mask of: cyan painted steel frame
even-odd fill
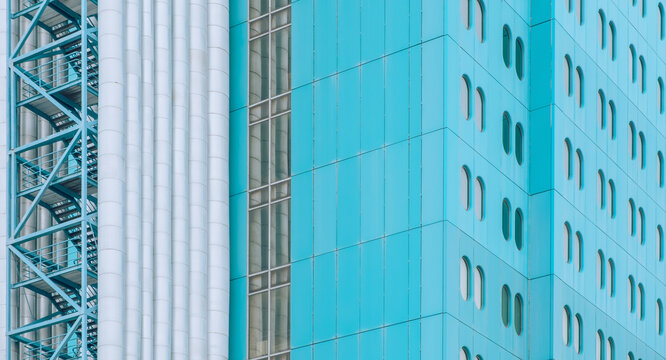
[[[88,108],[88,92],[96,96],[98,92],[88,84],[88,60],[89,40],[93,45],[90,49],[96,58],[94,47],[97,42],[96,28],[89,28],[88,17],[88,0],[81,0],[81,7],[79,15],[60,3],[55,6],[53,0],[46,0],[16,13],[12,12],[12,0],[7,0],[7,42],[8,66],[6,70],[8,99],[6,112],[8,157],[7,166],[7,218],[6,301],[7,359],[12,360],[12,344],[37,344],[40,339],[30,340],[19,335],[33,330],[73,320],[57,348],[52,350],[51,358],[56,360],[80,325],[80,359],[88,359],[88,324],[90,320],[96,322],[97,304],[88,304],[88,228],[96,235],[96,211],[88,212],[88,201],[96,201],[88,192],[88,185],[97,186],[97,182],[89,178],[88,159],[88,138],[96,145],[97,115]],[[78,292],[81,304],[79,305],[33,263],[19,246],[23,243],[75,226],[79,222],[80,227],[81,261],[80,265],[81,281]],[[53,314],[16,329],[12,329],[11,312],[11,291],[16,288],[11,279],[12,259],[11,253],[15,254],[16,258],[26,265],[77,311],[68,315],[57,317]],[[80,211],[79,217],[59,223],[52,210],[48,209],[56,224],[46,229],[39,230],[21,237],[19,233],[28,218],[40,202],[40,198],[49,187],[62,194],[52,183],[59,169],[80,140],[80,174],[81,180],[80,195],[68,191],[67,197],[78,196],[77,201],[72,201]],[[74,106],[73,99],[56,98],[49,93],[54,89],[46,90],[38,86],[27,72],[17,66],[21,63],[47,57],[65,51],[54,51],[61,45],[74,41],[80,36],[81,77],[73,83],[79,83],[81,90],[80,106]],[[57,131],[48,114],[34,112],[50,122],[57,132],[28,144],[18,145],[17,138],[19,105],[17,84],[20,77],[52,104],[76,123],[74,128]],[[18,165],[25,162],[18,154],[58,141],[71,141],[64,153],[49,175],[36,196],[30,199],[32,204],[20,222],[16,224],[18,212],[17,205],[20,197],[28,197],[19,192]],[[69,35],[22,55],[20,51],[28,38],[37,26],[45,29],[53,36],[53,32],[38,20],[49,5],[55,10],[78,25],[79,30]],[[12,19],[19,19],[22,15],[32,21],[21,37],[16,47],[12,50]],[[35,8],[39,9],[34,16],[29,15]],[[97,342],[93,337],[90,342]]]

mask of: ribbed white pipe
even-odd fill
[[[126,189],[125,144],[126,130],[124,82],[125,76],[125,1],[100,1],[99,6],[99,64],[100,70],[99,89],[99,123],[98,127],[99,139],[99,202],[98,206],[99,214],[99,261],[99,314],[98,357],[103,360],[120,359],[124,358],[126,324],[124,320],[125,282],[125,193]]]
[[[172,359],[177,360],[189,360],[189,285],[189,167],[188,163],[189,139],[188,125],[189,119],[189,58],[188,54],[189,28],[189,12],[188,1],[174,1],[173,6],[173,39],[173,124],[172,171],[173,187],[172,194],[173,208],[172,212],[173,246],[172,272],[173,276],[173,296],[172,311],[173,315],[172,334]]]
[[[208,160],[207,124],[208,102],[208,65],[207,6],[206,0],[190,0],[190,40],[189,47],[190,69],[190,152],[189,156],[190,164],[190,186],[189,190],[190,202],[190,304],[189,314],[190,330],[189,335],[191,358],[196,359],[206,359],[208,352],[208,300],[207,296],[208,278],[207,260],[208,238],[208,211],[207,196],[208,174],[207,164]]]
[[[113,200],[122,202],[125,211],[122,215],[124,232],[111,228],[126,255],[116,269],[104,268],[108,276],[121,272],[123,280],[99,286],[109,290],[115,286],[123,296],[122,309],[103,307],[108,301],[100,300],[100,333],[108,323],[108,310],[124,316],[111,326],[120,326],[121,340],[104,339],[106,348],[99,356],[100,360],[133,359],[151,360],[176,359],[227,359],[229,285],[228,192],[228,5],[226,1],[196,0],[183,1],[165,0],[120,0],[126,7],[126,21],[121,32],[124,40],[108,47],[104,40],[112,37],[100,38],[100,49],[107,49],[100,62],[102,66],[112,47],[122,57],[116,67],[102,67],[106,79],[125,78],[126,93],[120,92],[122,116],[112,118],[125,124],[120,127],[125,143],[115,138],[107,139],[101,131],[102,125],[113,120],[100,110],[100,144],[117,143],[122,146],[126,163],[111,179],[123,178],[122,187]],[[103,163],[100,157],[100,175],[108,176],[114,163]],[[100,198],[100,210],[106,208],[102,202],[112,200]],[[112,100],[99,99],[108,108]],[[107,260],[100,253],[100,264]],[[109,236],[100,233],[100,241]]]
[[[155,102],[154,93],[154,53],[153,0],[142,0],[143,5],[142,26],[142,94],[142,114],[143,118],[142,145],[142,237],[141,241],[142,247],[142,307],[141,360],[154,360],[153,353],[153,315],[154,259],[153,261],[154,235],[153,229],[154,211],[153,205],[154,199],[154,107]]]
[[[126,188],[127,194],[126,228],[127,260],[125,317],[126,315],[125,347],[126,357],[130,359],[138,359],[141,355],[141,270],[142,200],[141,196],[142,182],[142,113],[141,91],[142,87],[141,31],[142,19],[142,5],[140,0],[126,0],[126,82],[127,154],[126,164],[127,178]]]
[[[209,160],[208,183],[209,229],[208,260],[209,285],[208,292],[208,332],[209,352],[208,360],[222,360],[228,357],[229,285],[229,209],[228,205],[229,193],[228,177],[229,113],[229,0],[208,0],[209,98],[208,128]]]
[[[171,11],[170,0],[155,0],[155,117],[155,196],[154,205],[155,209],[154,226],[155,239],[154,256],[155,275],[154,280],[154,310],[156,315],[154,319],[154,359],[167,360],[171,359],[171,337],[172,315],[171,311],[172,297],[172,236],[171,221],[172,203],[171,199],[172,183],[171,178],[172,158],[171,154],[172,142],[172,111],[171,107],[172,84]]]

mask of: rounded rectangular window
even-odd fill
[[[510,154],[511,148],[511,119],[509,113],[504,111],[502,121],[502,142],[504,151],[507,155]]]
[[[474,278],[474,301],[477,309],[481,310],[484,305],[484,276],[483,271],[478,265],[475,269]]]
[[[522,298],[520,294],[516,294],[514,300],[514,327],[517,335],[521,335],[523,327],[523,303]]]
[[[501,300],[501,315],[503,324],[505,327],[509,327],[510,317],[510,308],[511,296],[509,288],[506,284],[502,287]]]
[[[516,50],[515,48],[516,56],[516,73],[519,80],[523,79],[524,70],[523,66],[524,62],[524,49],[522,40],[519,36],[516,39]]]
[[[475,183],[475,208],[477,217],[480,222],[484,219],[484,187],[482,179],[479,177],[477,177]]]
[[[463,117],[465,120],[469,120],[470,116],[470,83],[468,77],[464,74],[461,79],[460,105]]]
[[[506,67],[509,68],[511,65],[511,42],[512,42],[510,29],[509,29],[508,25],[504,25],[503,30],[503,60]]]
[[[522,165],[523,161],[523,131],[522,127],[520,123],[517,123],[515,127],[515,154],[516,160],[519,165]]]
[[[470,188],[471,180],[469,171],[465,165],[461,169],[460,184],[461,184],[460,188],[461,202],[465,210],[469,210],[470,206]]]
[[[476,33],[479,43],[483,43],[485,39],[485,25],[484,10],[484,6],[482,0],[476,0],[475,13],[475,20],[474,18],[475,24]]]
[[[469,274],[470,268],[469,261],[466,257],[462,257],[460,261],[460,292],[463,300],[466,301],[469,299]]]

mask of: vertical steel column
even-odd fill
[[[7,143],[8,151],[7,174],[6,308],[7,324],[7,359],[85,359],[97,357],[97,110],[98,84],[97,55],[97,0],[7,0]],[[36,139],[20,139],[18,135],[28,119],[37,119],[40,130]],[[35,50],[24,45],[30,36],[37,36],[45,34]],[[37,312],[31,310],[36,304],[18,301],[18,296],[29,296],[42,304]],[[36,222],[38,214],[52,217]],[[20,20],[28,24],[25,28],[16,26]],[[27,206],[17,207],[21,201]],[[25,226],[30,223],[38,226]]]

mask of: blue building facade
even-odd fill
[[[231,2],[230,196],[231,250],[230,359],[661,359],[666,351],[662,308],[666,296],[663,236],[666,224],[663,153],[666,148],[663,79],[666,74],[665,14],[658,0],[362,0],[240,0]]]

